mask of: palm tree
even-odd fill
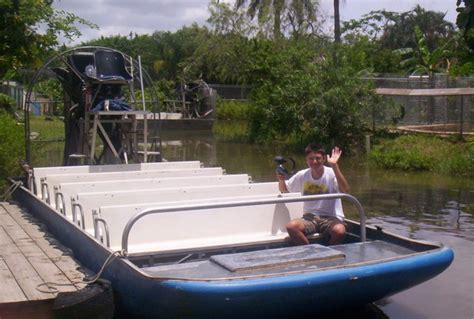
[[[268,16],[273,16],[273,32],[276,39],[281,35],[281,11],[284,4],[284,0],[249,0],[247,12],[251,19],[255,19],[256,14],[260,23],[264,21]],[[239,8],[247,4],[247,0],[237,0],[235,4],[236,8]]]
[[[282,0],[236,0],[235,5],[237,9],[244,6],[248,3],[248,7],[247,12],[251,19],[258,17],[258,21],[262,22],[269,18],[273,18],[273,33],[275,38],[280,38],[282,35],[282,18],[286,17],[285,11],[288,11],[289,8],[297,8],[303,12],[298,12],[298,14],[302,15],[304,11],[308,12],[308,16],[315,17],[314,12],[317,7],[317,1],[311,0],[292,0],[288,1]]]

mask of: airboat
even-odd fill
[[[221,167],[205,167],[198,161],[167,162],[157,156],[155,161],[147,161],[147,156],[139,155],[136,142],[126,147],[128,140],[121,135],[110,152],[113,156],[97,155],[94,143],[94,125],[89,129],[83,124],[88,105],[80,102],[72,106],[71,123],[80,126],[65,133],[83,137],[80,143],[70,142],[71,146],[65,148],[65,159],[79,151],[91,165],[31,167],[21,186],[12,195],[30,213],[43,222],[54,236],[73,251],[75,258],[90,270],[101,273],[101,277],[110,281],[115,293],[117,306],[123,311],[136,317],[283,317],[309,315],[337,308],[367,304],[397,293],[435,277],[446,269],[454,259],[453,250],[439,243],[409,239],[366,224],[365,212],[359,201],[347,193],[304,196],[298,193],[280,194],[276,182],[262,183],[253,182],[248,174],[228,174]],[[285,226],[288,221],[301,215],[303,202],[310,200],[339,199],[356,206],[360,221],[347,220],[347,235],[343,244],[329,246],[317,235],[310,237],[310,245],[294,247],[290,244]],[[67,95],[77,94],[75,101],[87,101],[88,78]],[[112,148],[105,137],[111,132],[102,127],[103,148]],[[100,87],[99,65],[91,81]],[[123,85],[122,80],[106,78],[107,85]],[[104,163],[109,156],[115,163]],[[89,60],[83,64],[86,73]],[[148,145],[143,144],[142,153]],[[114,112],[135,112],[122,110]]]

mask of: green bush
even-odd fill
[[[362,111],[372,106],[375,95],[369,84],[360,80],[356,73],[342,55],[338,57],[339,52],[323,53],[321,57],[309,46],[294,44],[281,44],[278,49],[275,44],[268,44],[255,52],[254,63],[249,70],[255,75],[254,86],[251,97],[256,108],[250,123],[250,140],[257,142],[273,142],[277,140],[283,143],[301,147],[309,142],[318,141],[327,145],[338,145],[347,150],[349,146],[360,141],[366,129],[367,125],[362,115]]]
[[[21,172],[20,162],[24,157],[24,135],[23,128],[17,124],[15,120],[8,114],[4,111],[0,111],[0,193],[3,193],[7,185],[6,178],[10,176],[18,176]]]
[[[1,93],[0,94],[0,111],[3,110],[12,115],[14,114],[14,113],[16,102],[13,98],[5,94]]]
[[[474,145],[473,141],[463,142],[454,142],[436,137],[412,135],[405,135],[394,139],[382,141],[381,144],[375,146],[370,153],[370,159],[378,165],[386,168],[390,168],[406,170],[428,170],[445,174],[474,176]]]

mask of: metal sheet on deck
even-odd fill
[[[309,263],[313,262],[339,258],[344,258],[345,256],[342,252],[317,244],[308,245],[273,249],[233,254],[214,255],[210,259],[211,261],[233,272],[251,270],[261,268],[270,268],[278,266],[302,263]]]

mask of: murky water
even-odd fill
[[[415,173],[375,169],[367,164],[366,158],[356,158],[342,157],[341,162],[342,169],[351,186],[351,193],[357,197],[365,207],[369,224],[379,225],[390,231],[413,238],[439,241],[453,248],[455,253],[455,260],[447,270],[437,277],[425,283],[376,303],[378,308],[368,307],[350,312],[331,314],[328,318],[378,318],[407,319],[436,318],[469,319],[474,318],[474,179],[456,178],[428,173]],[[199,160],[207,166],[219,166],[225,168],[228,173],[248,173],[256,181],[275,181],[275,166],[273,159],[276,154],[293,157],[297,161],[298,169],[304,168],[304,157],[300,154],[283,154],[277,149],[239,143],[226,142],[209,132],[184,131],[186,132],[164,132],[163,137],[163,156],[168,160]],[[356,214],[347,207],[346,216],[357,220]]]

